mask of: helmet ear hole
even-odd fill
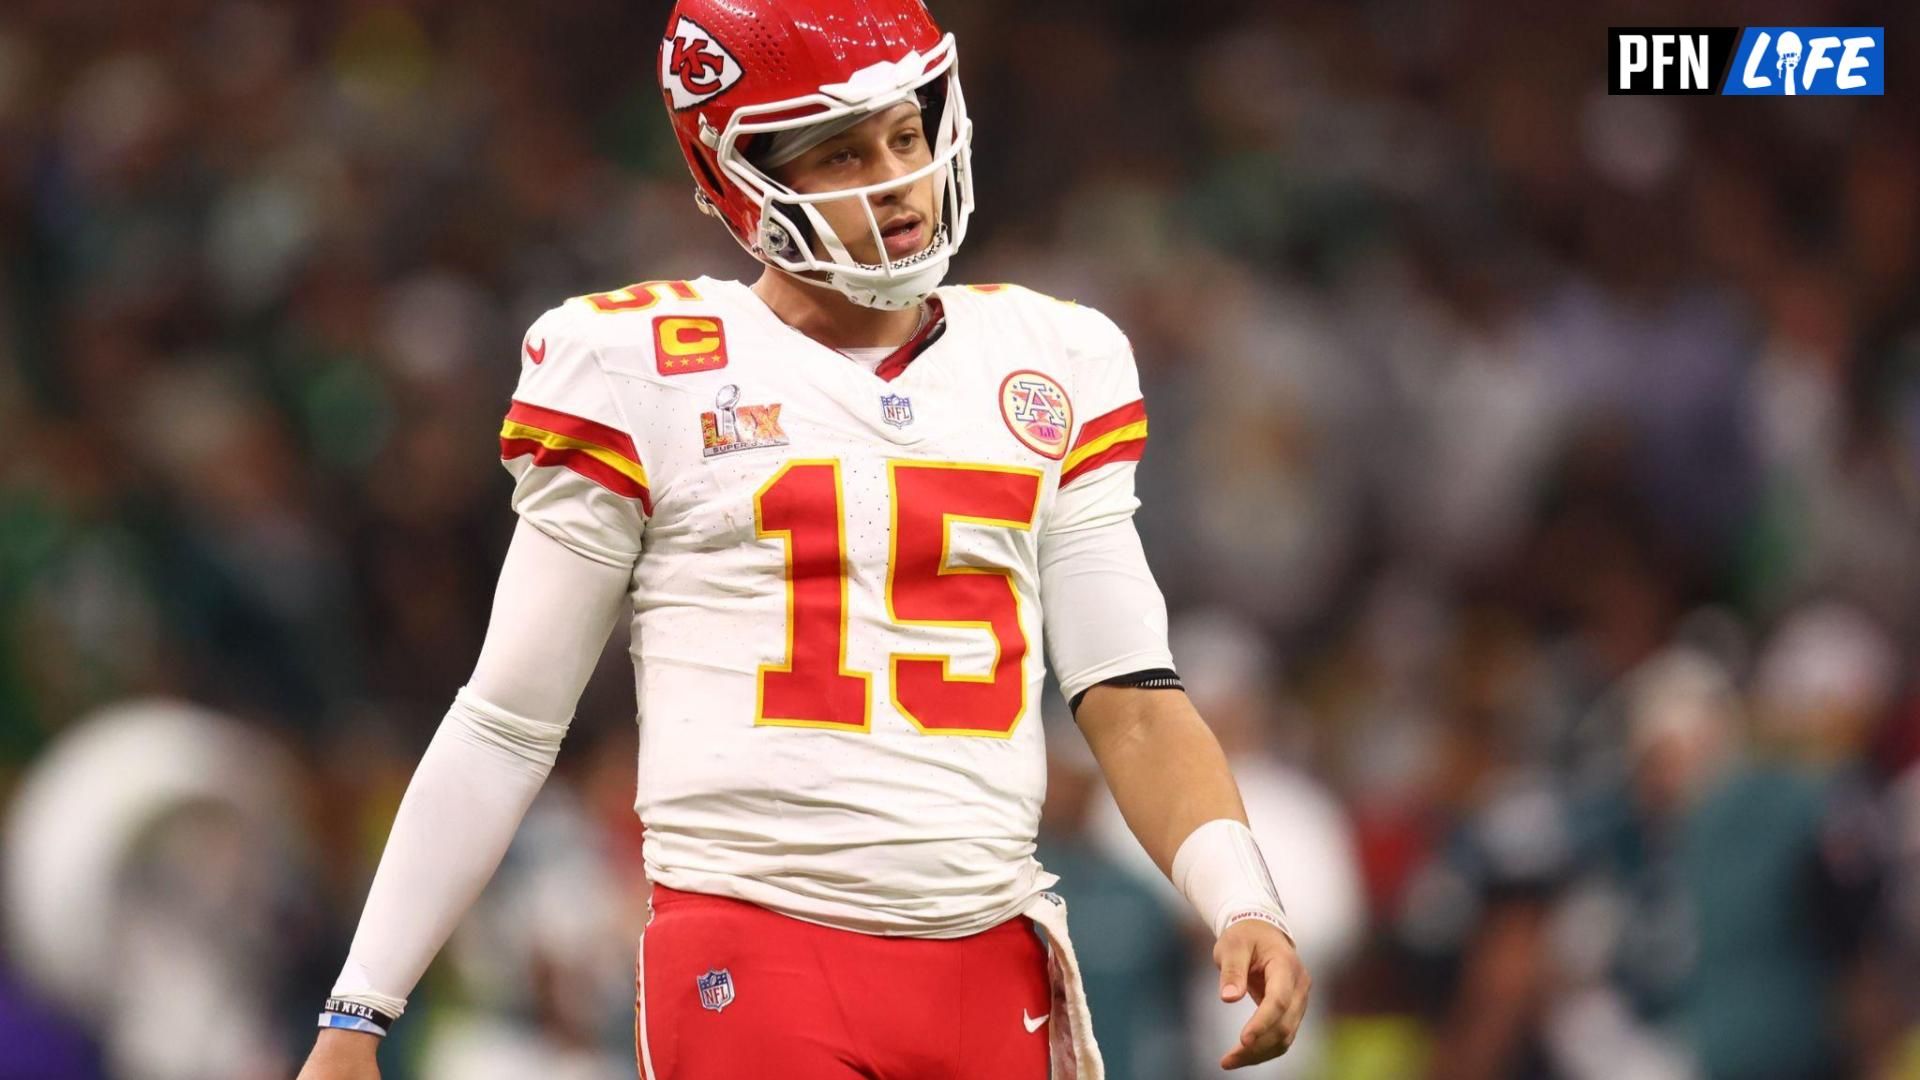
[[[759,239],[764,248],[773,256],[791,261],[812,255],[816,250],[816,233],[810,221],[803,215],[794,215],[769,206]]]

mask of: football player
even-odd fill
[[[1308,983],[1219,745],[1183,693],[1166,647],[1166,613],[1131,521],[1147,419],[1127,338],[1102,314],[1013,286],[940,286],[973,209],[968,121],[952,36],[940,33],[920,0],[679,0],[657,58],[664,99],[696,184],[696,201],[766,268],[757,281],[654,281],[568,300],[532,324],[500,440],[519,517],[481,657],[420,763],[396,821],[304,1078],[374,1077],[374,1050],[432,957],[494,869],[556,755],[580,691],[616,619],[630,619],[640,718],[638,800],[653,902],[636,967],[637,1066],[648,1080],[975,1077],[1010,1080],[1101,1076],[1063,909],[1033,851],[1046,766],[1040,722],[1044,651],[1131,829],[1214,930],[1221,999],[1259,1003],[1221,1066],[1261,1062],[1285,1051],[1306,1007]]]

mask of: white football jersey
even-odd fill
[[[803,919],[873,933],[957,937],[1001,922],[1054,880],[1032,858],[1046,771],[1039,702],[1044,677],[1038,556],[1051,535],[1124,519],[1136,508],[1132,472],[1146,438],[1145,412],[1127,339],[1102,314],[1012,286],[943,287],[944,330],[896,377],[887,380],[785,325],[744,284],[701,277],[573,299],[540,317],[524,342],[521,379],[501,436],[518,514],[581,555],[632,568],[633,646],[640,719],[638,798],[649,877],[672,888],[741,898]],[[1069,695],[1112,675],[1172,664],[1166,656],[1134,653],[1058,674]]]

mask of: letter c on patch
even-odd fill
[[[663,375],[674,375],[719,369],[728,365],[724,326],[719,319],[706,317],[662,316],[654,320],[657,371]]]
[[[671,317],[660,320],[659,329],[660,348],[669,355],[678,356],[699,355],[714,351],[720,339],[720,329],[717,321],[705,318]]]

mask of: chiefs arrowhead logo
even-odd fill
[[[675,109],[686,109],[711,99],[735,84],[742,76],[742,68],[735,58],[706,30],[683,15],[678,19],[672,34],[662,42],[660,79]]]
[[[547,343],[542,338],[537,348],[532,341],[528,340],[524,345],[525,352],[530,361],[535,365],[539,365],[544,361],[547,350]]]

